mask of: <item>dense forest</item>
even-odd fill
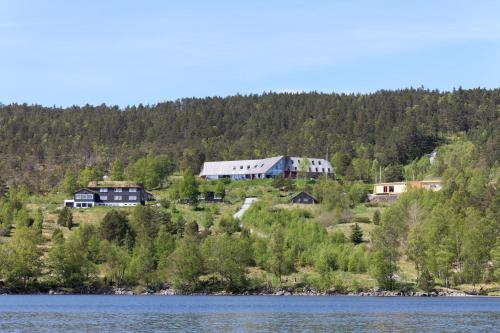
[[[349,179],[373,180],[375,169],[408,163],[430,151],[452,134],[462,132],[470,133],[473,141],[485,145],[485,154],[490,164],[500,158],[492,131],[499,129],[500,89],[478,89],[443,92],[420,89],[406,89],[395,91],[381,91],[371,94],[271,93],[259,95],[183,99],[150,106],[139,105],[121,109],[115,106],[76,106],[65,108],[13,104],[0,106],[0,174],[10,185],[27,184],[32,191],[46,192],[59,184],[66,170],[81,170],[87,167],[95,167],[105,174],[117,158],[124,166],[142,157],[161,154],[169,158],[173,168],[184,169],[189,167],[196,173],[204,160],[256,158],[287,154],[323,157],[328,153],[338,174]]]
[[[379,289],[405,292],[447,290],[451,288],[469,292],[496,295],[500,294],[500,90],[458,90],[447,93],[413,89],[397,91],[383,91],[368,95],[273,94],[185,100],[151,106],[139,106],[121,110],[104,106],[63,109],[21,105],[2,106],[0,114],[1,165],[4,186],[0,187],[0,293],[58,290],[64,292],[120,292],[124,289],[141,293],[168,289],[188,293],[237,292],[358,292]],[[194,176],[203,160],[245,158],[284,154],[322,156],[328,151],[336,173],[334,179],[268,179],[240,181],[198,179]],[[158,199],[153,205],[120,208],[100,207],[83,210],[61,208],[61,202],[77,188],[106,175],[113,180],[132,180],[144,184]],[[445,182],[442,191],[410,190],[393,203],[366,202],[371,184],[382,176],[382,180],[441,178]],[[290,204],[289,195],[302,190],[313,194],[321,204],[298,206]],[[239,220],[232,217],[248,196],[259,198]],[[202,201],[208,190],[223,198],[223,203],[209,203]],[[435,149],[437,153],[432,164],[427,154]]]

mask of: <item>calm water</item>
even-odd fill
[[[0,296],[0,332],[161,332],[166,331],[203,332],[244,332],[248,331],[271,332],[320,332],[327,331],[350,332],[500,332],[500,298],[417,298],[335,297],[280,297],[250,296],[246,297],[198,296]]]

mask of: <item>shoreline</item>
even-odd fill
[[[419,291],[413,292],[391,291],[375,291],[353,292],[339,292],[335,291],[317,292],[310,291],[306,292],[294,292],[281,290],[274,292],[244,292],[240,293],[222,292],[195,292],[191,293],[175,291],[171,289],[167,289],[154,292],[147,292],[139,293],[126,289],[120,289],[107,291],[82,293],[60,290],[51,290],[47,292],[30,292],[24,293],[6,292],[0,293],[0,296],[12,296],[16,295],[20,296],[53,295],[58,296],[63,295],[74,296],[78,295],[85,296],[177,296],[274,296],[278,297],[283,296],[309,296],[313,297],[326,296],[368,297],[428,297],[432,298],[439,297],[491,297],[493,298],[500,297],[500,295],[476,294],[471,294],[456,290],[438,291],[427,292]]]

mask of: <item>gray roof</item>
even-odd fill
[[[270,157],[272,158],[249,160],[221,161],[209,162],[205,162],[201,171],[200,176],[225,175],[238,175],[255,174],[264,173],[277,163],[283,156]]]
[[[205,162],[200,173],[200,176],[231,175],[263,174],[265,173],[285,156],[277,156],[263,159],[245,160],[223,161]],[[318,168],[318,172],[322,172],[323,167],[327,172],[329,167],[331,173],[333,171],[332,167],[330,163],[324,159],[312,158],[307,158],[309,161],[309,170],[312,172],[316,172],[316,168]],[[288,165],[284,166],[286,171],[300,171],[300,160],[306,159],[303,157],[289,157],[290,161]]]

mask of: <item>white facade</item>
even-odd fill
[[[249,179],[270,178],[281,174],[286,177],[295,178],[299,172],[304,172],[312,176],[317,176],[321,174],[333,175],[333,169],[330,163],[324,159],[312,158],[291,157],[287,156],[277,156],[269,158],[250,160],[219,161],[211,162],[205,162],[199,175],[201,177],[209,179],[227,178],[236,179]],[[309,162],[304,166],[304,160]]]
[[[375,184],[373,194],[379,195],[380,194],[399,194],[404,192],[407,190],[407,186],[405,182],[393,182],[391,183],[383,183]]]

